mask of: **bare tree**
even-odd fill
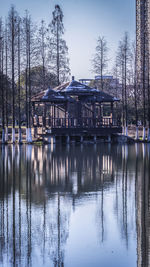
[[[25,92],[26,98],[26,141],[30,143],[32,142],[31,125],[31,61],[33,61],[34,49],[34,38],[35,33],[32,26],[31,17],[26,10],[26,15],[24,19],[23,20],[23,31],[25,38],[24,43],[25,43],[24,47],[25,53],[25,63],[26,61],[25,71],[26,75],[25,76],[25,88],[26,94]]]
[[[8,18],[9,32],[9,40],[10,52],[10,56],[11,74],[12,92],[12,143],[15,143],[15,92],[16,94],[15,85],[15,64],[16,46],[17,28],[17,13],[13,5],[10,10]]]
[[[64,16],[62,10],[59,5],[56,5],[54,10],[52,14],[53,18],[51,23],[49,26],[49,35],[50,33],[49,40],[49,51],[50,67],[57,77],[57,85],[59,85],[61,81],[62,82],[63,82],[68,79],[68,77],[70,74],[69,62],[68,53],[68,48],[65,41],[62,37],[63,37],[64,31],[63,18]]]
[[[47,44],[47,30],[44,20],[42,20],[41,23],[41,25],[39,29],[38,40],[39,45],[38,49],[38,53],[40,57],[40,61],[42,66],[42,87],[44,91],[46,84],[46,72],[45,74],[46,70],[46,54],[47,50],[46,52]]]
[[[145,130],[146,126],[146,86],[147,82],[146,79],[147,81],[146,76],[146,67],[145,69],[146,63],[146,46],[145,48],[146,44],[146,40],[145,31],[144,29],[144,37],[143,35],[144,42],[143,40],[144,46],[143,52],[142,63],[142,79],[141,83],[142,87],[143,99],[143,140],[145,140],[146,136],[146,128]]]
[[[124,58],[123,47],[121,42],[119,42],[119,45],[117,53],[117,64],[119,68],[119,74],[122,87],[122,95],[121,93],[122,97],[121,95],[122,100],[121,98],[122,102],[121,100],[122,104],[122,118],[123,132],[124,135],[125,131],[124,133],[125,117],[125,108],[124,110],[125,104],[124,89]]]
[[[5,58],[5,72],[6,80],[7,82],[8,72],[8,28],[7,21],[6,19],[5,26],[5,30],[4,35],[5,37],[4,42]],[[5,141],[8,142],[8,88],[7,83],[6,81],[5,88],[6,86],[5,91],[5,111],[6,121],[5,136]]]
[[[136,66],[137,59],[136,58],[136,50],[135,43],[133,43],[132,48],[131,56],[131,60],[133,63],[133,76],[134,92],[134,100],[135,116],[136,132],[135,137],[137,141],[139,139],[138,126],[138,117],[139,119],[138,112],[138,101],[139,103],[138,99],[139,99],[138,93],[139,89],[138,91],[138,85],[136,77],[137,77]]]
[[[114,90],[113,95],[117,98],[121,97],[120,96],[120,92],[119,79],[119,69],[118,60],[116,56],[115,63],[113,70],[113,75],[115,78],[116,82],[115,87],[116,85],[115,92]]]
[[[4,35],[2,19],[0,17],[0,90],[1,94],[2,108],[2,142],[4,145],[5,141],[5,110],[4,105],[5,107],[4,100]]]
[[[96,52],[93,59],[92,58],[93,72],[100,76],[101,82],[101,89],[103,92],[104,87],[103,76],[104,75],[107,68],[108,56],[108,50],[107,43],[103,35],[102,37],[99,36],[97,41]]]
[[[26,73],[25,78],[25,88],[26,94],[25,92],[26,98],[26,140],[28,143],[28,136],[29,120],[29,113],[28,98],[28,66],[29,62],[28,51],[29,36],[28,29],[28,16],[26,11],[26,17],[24,19],[24,24],[25,40],[25,59],[26,63],[25,72]]]
[[[122,87],[122,96],[123,114],[123,124],[125,128],[125,134],[128,135],[128,93],[127,88],[128,72],[129,68],[130,50],[130,45],[129,40],[128,33],[125,32],[123,39],[120,41],[118,51],[118,62],[120,66],[121,73]]]
[[[125,117],[126,129],[125,134],[128,135],[128,108],[127,91],[127,79],[128,63],[129,61],[130,47],[128,33],[125,33],[122,43],[123,44],[124,60],[124,86],[125,102]]]
[[[18,127],[19,125],[18,134],[18,142],[21,143],[22,143],[22,139],[21,124],[21,79],[20,81],[21,75],[21,19],[18,15],[17,28],[18,26],[18,48],[17,46],[18,52]]]

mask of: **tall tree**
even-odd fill
[[[6,124],[5,137],[5,141],[8,142],[8,116],[9,118],[8,109],[8,86],[7,82],[8,72],[8,24],[6,19],[5,26],[5,44],[4,42],[5,49],[4,47],[5,53],[5,73],[6,79],[5,88],[6,86],[5,91],[5,108]]]
[[[138,117],[139,119],[138,112],[138,104],[139,100],[138,102],[139,97],[138,94],[139,90],[137,81],[136,76],[137,78],[136,66],[137,62],[136,53],[136,49],[135,44],[134,42],[132,46],[131,57],[131,61],[133,65],[133,77],[134,93],[134,100],[135,116],[136,132],[135,137],[137,141],[139,138],[138,123]]]
[[[46,43],[47,31],[46,26],[44,20],[42,20],[41,23],[41,25],[39,29],[38,39],[39,47],[38,51],[39,53],[41,63],[42,67],[42,86],[43,90],[45,90],[46,82],[46,55],[47,41]]]
[[[150,142],[150,66],[149,66],[150,62],[149,55],[148,56],[148,69],[149,67],[148,73],[148,128],[147,141]]]
[[[5,143],[5,110],[4,105],[5,107],[4,100],[4,35],[2,19],[0,17],[0,89],[2,105],[2,143]]]
[[[10,52],[10,56],[11,74],[12,92],[12,143],[15,143],[15,92],[16,94],[15,85],[15,63],[16,47],[17,29],[17,17],[18,15],[13,5],[10,10],[8,18],[9,30],[9,40]]]
[[[56,5],[52,15],[53,16],[52,21],[49,26],[49,30],[50,34],[49,39],[49,50],[50,66],[52,70],[57,77],[57,85],[59,85],[61,81],[62,82],[63,82],[68,79],[68,77],[70,74],[69,63],[68,52],[68,48],[66,44],[66,41],[62,38],[64,33],[63,17],[64,17],[62,10],[59,5]]]
[[[108,58],[108,51],[107,42],[104,37],[104,36],[101,37],[99,36],[97,41],[96,52],[92,60],[93,70],[93,72],[100,76],[101,84],[101,88],[102,92],[104,88],[104,84],[103,77],[107,68]]]
[[[122,87],[121,101],[122,103],[122,119],[123,131],[123,135],[125,132],[124,133],[125,119],[125,108],[124,110],[125,104],[124,89],[124,58],[123,47],[121,42],[119,42],[119,44],[117,54],[117,64],[119,68],[119,74]]]
[[[26,10],[26,15],[23,21],[24,26],[23,27],[23,31],[25,38],[24,43],[25,43],[24,47],[25,53],[25,70],[26,76],[25,80],[26,102],[26,141],[30,143],[31,141],[32,143],[31,124],[31,64],[34,60],[34,51],[35,29],[33,29],[33,25],[31,21],[31,17]]]
[[[127,85],[128,77],[129,66],[130,52],[130,44],[128,34],[129,33],[125,32],[123,39],[120,41],[118,51],[118,58],[121,70],[122,88],[122,95],[123,113],[123,123],[125,127],[125,134],[128,135],[128,93],[129,93],[127,89],[128,89]]]
[[[117,98],[119,98],[120,94],[120,92],[119,88],[120,90],[119,85],[119,67],[117,58],[116,56],[115,63],[113,70],[113,75],[116,81],[115,87],[116,85],[115,92],[114,90],[113,95]]]
[[[18,127],[19,125],[18,134],[18,142],[21,143],[22,143],[22,139],[21,126],[21,83],[20,79],[21,73],[21,19],[18,15],[17,28],[18,26],[18,41],[17,39],[18,43],[17,45],[18,53]]]

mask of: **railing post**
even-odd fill
[[[111,115],[112,119],[112,126],[113,124],[114,115],[113,112],[114,112],[113,107],[113,102],[111,102],[111,111],[112,117]]]

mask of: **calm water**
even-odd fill
[[[150,266],[150,182],[150,145],[135,145],[91,145],[79,146],[34,146],[10,146],[0,147],[0,266],[34,266],[94,267],[146,267]]]

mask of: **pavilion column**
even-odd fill
[[[35,105],[36,105],[34,101],[32,104],[32,118],[33,132],[34,137],[38,136],[37,135],[37,114],[35,114]]]
[[[35,103],[33,101],[32,105],[32,109],[31,113],[32,115],[31,114],[32,118],[32,125],[34,128],[34,123],[35,109]]]
[[[51,105],[50,103],[49,110],[49,127],[53,126],[52,125],[51,118],[52,118]]]
[[[46,104],[44,104],[43,115],[43,126],[46,127],[46,117],[47,109]]]
[[[66,127],[66,121],[67,109],[67,104],[65,104],[65,129]]]
[[[51,109],[52,113],[51,111],[52,117],[52,128],[54,125],[54,107],[52,103]]]
[[[103,124],[102,115],[102,104],[100,102],[100,124],[102,125]]]
[[[57,105],[57,118],[59,118],[59,105]]]
[[[77,111],[78,117],[78,124],[81,128],[82,124],[81,126],[82,121],[81,120],[82,116],[81,107],[81,103],[79,102],[77,103],[77,107],[78,113]]]
[[[55,126],[56,122],[56,120],[55,122],[56,118],[56,110],[55,103],[53,107],[54,107],[54,128],[56,125]]]
[[[96,114],[95,109],[95,102],[93,105],[93,127],[97,126],[96,125],[96,115],[95,112]]]
[[[112,122],[109,122],[113,125],[114,114],[112,113],[114,113],[114,109],[113,102],[111,102],[111,110],[112,118]]]

